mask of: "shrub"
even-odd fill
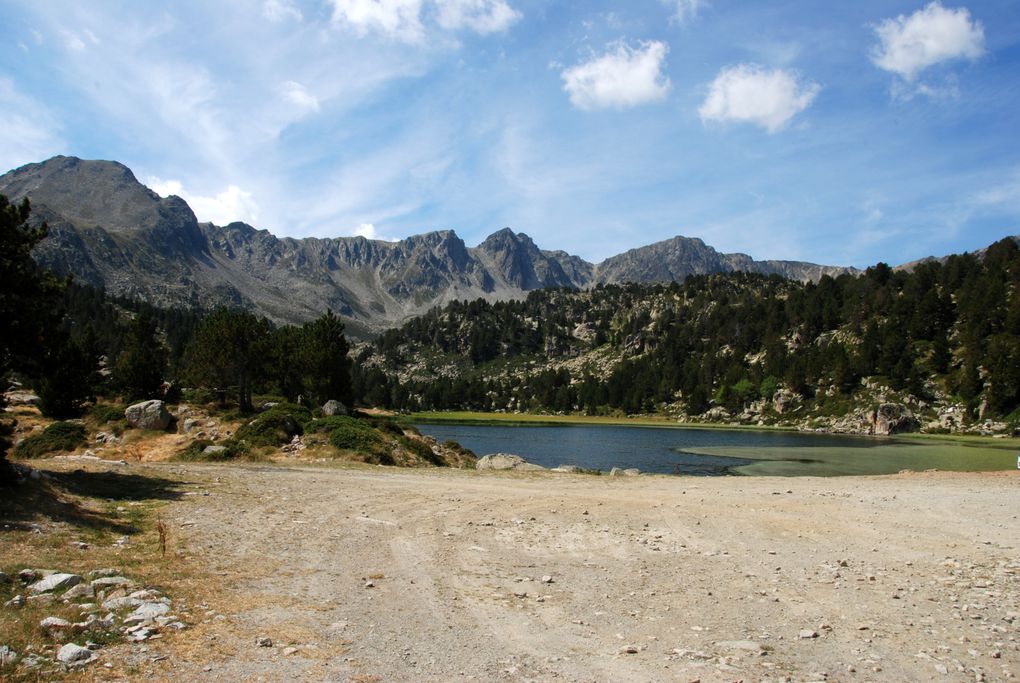
[[[308,409],[294,404],[280,404],[258,415],[248,423],[239,428],[235,435],[235,440],[247,442],[250,446],[279,446],[290,442],[294,436],[303,433],[302,425],[310,420],[311,416]]]
[[[88,412],[88,417],[98,425],[102,425],[119,421],[125,419],[125,407],[113,404],[99,404],[97,403],[90,408]]]
[[[203,439],[194,441],[188,446],[176,454],[175,459],[185,461],[223,461],[239,459],[254,459],[250,450],[243,444],[233,440],[227,440],[220,442],[215,442]],[[220,446],[227,449],[213,453],[205,453],[205,449],[210,446]]]
[[[437,455],[427,443],[421,440],[409,438],[402,436],[398,438],[399,443],[405,448],[416,455],[423,460],[437,466],[442,466],[445,464],[441,456]]]
[[[381,434],[367,423],[353,418],[339,418],[347,421],[335,427],[330,431],[329,440],[330,444],[339,449],[378,454],[385,449],[385,444]]]
[[[355,418],[344,416],[327,416],[317,418],[305,423],[304,427],[305,433],[329,433],[338,428],[349,426],[353,424],[358,425],[365,423]]]
[[[86,443],[86,434],[85,429],[81,424],[70,422],[55,422],[47,427],[42,433],[30,436],[17,445],[14,450],[15,456],[23,458],[36,458],[52,452],[73,450]]]

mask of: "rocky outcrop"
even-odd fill
[[[873,413],[871,433],[877,435],[892,435],[898,433],[912,432],[917,430],[920,425],[913,413],[905,405],[892,403],[883,403]]]
[[[498,453],[486,455],[479,459],[476,464],[476,469],[481,470],[500,470],[529,471],[544,470],[545,468],[535,464],[529,463],[521,457],[513,454]]]
[[[679,281],[692,274],[737,271],[776,273],[795,279],[816,279],[823,274],[851,272],[847,269],[783,261],[756,261],[744,254],[723,254],[695,239],[680,237],[630,251],[596,265],[561,251],[541,251],[527,235],[504,228],[471,249],[451,230],[424,233],[393,243],[356,237],[281,239],[241,222],[222,226],[198,222],[187,203],[177,197],[161,198],[138,181],[127,167],[113,161],[88,161],[70,157],[56,157],[45,162],[27,165],[0,176],[0,192],[16,201],[29,196],[33,205],[32,222],[49,224],[49,236],[34,250],[35,259],[51,270],[103,288],[112,295],[143,299],[156,305],[212,308],[223,305],[251,309],[279,323],[303,323],[330,309],[344,318],[351,337],[363,338],[449,301],[482,298],[492,301],[520,298],[533,289],[549,287],[589,287],[599,283]]]

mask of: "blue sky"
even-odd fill
[[[722,251],[859,266],[975,249],[1020,230],[1020,8],[1015,0],[950,2],[657,0],[558,2],[535,0],[181,0],[175,2],[7,0],[0,7],[0,166],[4,170],[59,154],[119,160],[156,191],[184,196],[201,219],[222,223],[238,218],[283,237],[365,235],[393,239],[431,230],[454,229],[472,246],[504,225],[530,235],[545,249],[563,249],[594,261],[679,234],[701,238]]]

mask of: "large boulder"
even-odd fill
[[[349,412],[347,407],[342,403],[336,400],[331,399],[324,404],[321,409],[323,416],[343,416],[348,415]]]
[[[125,417],[129,425],[136,428],[150,430],[165,430],[170,424],[173,419],[162,400],[151,400],[130,405],[125,411]]]
[[[903,404],[883,403],[876,409],[873,420],[873,434],[878,435],[890,435],[898,433],[917,431],[919,422],[911,411]]]
[[[500,453],[486,455],[478,460],[476,464],[476,469],[481,470],[510,470],[519,471],[544,470],[545,468],[535,464],[529,463],[519,456],[511,454]]]

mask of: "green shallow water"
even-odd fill
[[[761,476],[832,476],[894,474],[903,470],[921,471],[931,469],[950,471],[997,471],[1013,469],[1017,467],[1017,452],[1016,447],[987,445],[978,446],[937,442],[914,443],[895,442],[866,448],[804,447],[792,451],[788,448],[755,446],[741,447],[717,447],[687,448],[685,452],[694,455],[754,462],[735,466],[730,471],[734,474]]]

